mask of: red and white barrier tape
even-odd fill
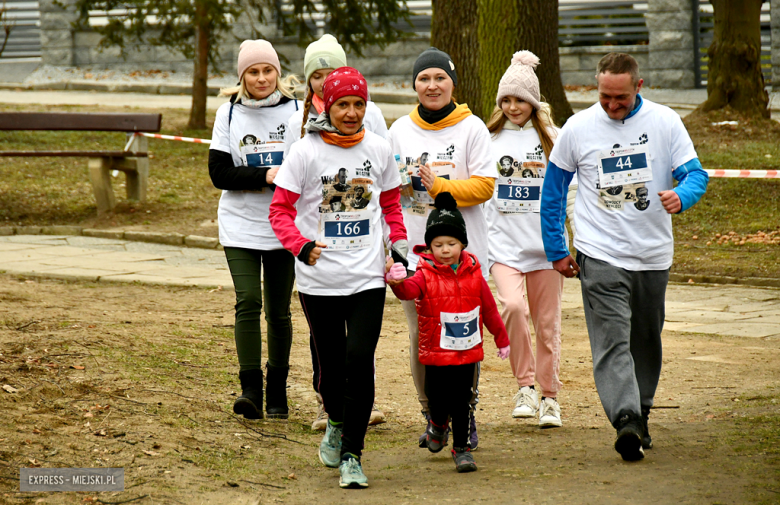
[[[780,179],[780,171],[774,170],[719,170],[705,169],[708,176],[712,178],[769,178]],[[178,136],[155,134],[139,132],[135,132],[134,135],[167,140],[171,140],[203,144],[211,144],[211,140]],[[125,149],[126,151],[132,142],[132,137]]]
[[[146,133],[140,132],[135,132],[134,135],[167,140],[173,140],[193,143],[206,144],[211,144],[211,140],[207,139],[192,138],[188,137],[176,136],[157,134]]]
[[[780,171],[774,170],[715,170],[707,169],[706,171],[709,177],[714,178],[769,178],[780,179]]]

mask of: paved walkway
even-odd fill
[[[13,235],[0,237],[0,272],[22,275],[83,280],[95,282],[137,282],[166,285],[233,288],[223,251],[80,236]],[[701,333],[713,335],[761,338],[766,337],[780,338],[780,290],[738,286],[670,284],[667,293],[667,311],[665,328],[672,331]],[[582,306],[578,280],[566,281],[564,290],[563,309],[575,309]]]

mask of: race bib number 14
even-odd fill
[[[634,146],[627,148],[618,148],[600,152],[598,170],[600,187],[605,188],[650,181],[652,180],[652,168],[646,146]]]

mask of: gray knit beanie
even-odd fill
[[[444,70],[453,81],[454,86],[457,86],[457,75],[454,64],[450,56],[445,52],[441,51],[434,47],[431,47],[421,53],[415,62],[413,68],[413,89],[415,89],[415,83],[417,75],[424,70],[431,68],[438,68]]]
[[[502,77],[499,84],[496,100],[496,104],[500,109],[503,98],[509,96],[515,96],[530,104],[537,110],[541,109],[541,99],[539,82],[534,70],[540,61],[536,55],[529,51],[523,50],[514,54],[510,65]]]

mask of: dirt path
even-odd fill
[[[592,379],[589,346],[580,307],[565,307],[561,402],[564,428],[540,431],[532,421],[510,419],[515,386],[508,366],[489,351],[482,368],[479,449],[475,454],[479,472],[458,476],[445,452],[433,456],[414,444],[423,426],[408,369],[408,341],[403,313],[397,301],[389,298],[377,356],[377,402],[388,414],[388,423],[370,428],[363,462],[372,487],[364,491],[342,491],[337,486],[337,471],[320,466],[315,452],[321,436],[308,430],[315,411],[306,326],[297,301],[292,302],[295,329],[290,386],[291,420],[244,423],[232,416],[230,408],[237,389],[235,350],[232,335],[232,293],[207,289],[36,281],[0,275],[0,384],[14,387],[17,393],[0,392],[0,503],[50,503],[119,502],[148,494],[134,503],[234,504],[239,503],[472,503],[780,503],[780,337],[749,338],[699,333],[679,324],[665,334],[664,372],[649,426],[656,445],[640,463],[624,463],[612,448],[614,433],[603,414]],[[124,493],[18,493],[18,468],[36,466],[125,467]],[[692,286],[674,303],[718,297],[707,288]],[[779,291],[757,290],[764,301],[779,298]],[[567,284],[567,297],[575,296],[576,288]],[[766,324],[779,323],[773,315]]]

